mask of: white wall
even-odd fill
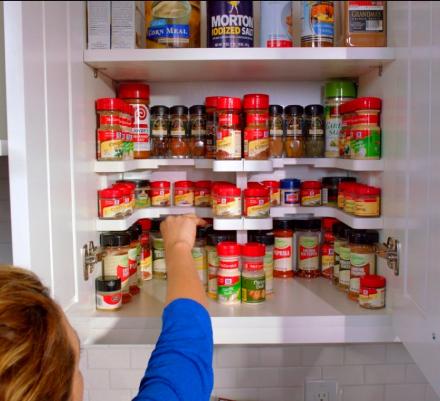
[[[401,344],[358,344],[353,345],[271,346],[216,346],[214,359],[215,385],[213,396],[222,396],[238,401],[303,401],[303,385],[305,378],[318,379],[336,379],[342,387],[343,393],[341,401],[439,401],[408,353]],[[153,346],[89,346],[83,350],[81,366],[85,379],[86,392],[85,401],[130,401],[137,393],[137,389],[152,351]]]
[[[11,229],[10,204],[9,197],[8,163],[8,157],[0,157],[0,264],[12,264],[12,252]]]

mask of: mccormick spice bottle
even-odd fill
[[[250,160],[267,160],[269,156],[269,127],[268,123],[269,117],[268,111],[269,105],[269,96],[265,94],[249,94],[244,96],[243,108],[244,108],[246,119],[246,126],[244,130],[244,158]]]
[[[278,158],[283,157],[284,152],[283,119],[283,107],[279,105],[269,105],[269,153],[271,158]]]
[[[120,309],[122,304],[121,281],[119,277],[113,276],[102,276],[96,278],[95,282],[96,298],[96,309],[104,311],[115,311]]]
[[[217,252],[219,259],[219,267],[217,273],[217,282],[218,302],[222,304],[238,304],[241,300],[241,275],[240,271],[241,263],[241,252],[240,245],[235,242],[222,242],[217,245]]]
[[[274,277],[285,278],[293,277],[293,261],[292,257],[293,253],[293,231],[290,225],[290,220],[274,220],[274,256]]]
[[[150,123],[149,100],[150,93],[149,86],[143,83],[131,82],[121,83],[118,90],[118,96],[131,106],[134,114],[134,118],[132,126],[132,131],[134,151],[133,155],[135,159],[145,159],[150,157],[151,148],[150,133]]]
[[[219,97],[217,103],[217,113],[218,119],[216,149],[216,160],[240,160],[242,151],[241,136],[241,124],[240,120],[241,106],[241,99],[232,97]]]
[[[201,105],[195,105],[190,107],[189,111],[190,113],[190,149],[191,157],[196,159],[204,158],[206,151],[206,113],[205,106]]]
[[[169,129],[169,109],[165,106],[159,105],[151,107],[151,121],[152,151],[151,156],[154,158],[165,158],[168,156],[169,144],[169,139],[168,135]]]
[[[274,237],[272,232],[260,231],[250,232],[249,233],[249,240],[252,242],[256,242],[265,245],[264,265],[265,277],[265,284],[266,296],[273,293],[273,274],[274,264],[273,257]]]
[[[335,259],[333,269],[333,285],[339,285],[340,267],[340,258],[341,248],[344,248],[345,253],[348,245],[348,237],[351,230],[349,227],[342,223],[336,223],[333,227],[333,233],[335,238],[334,243],[334,255]]]
[[[102,98],[96,100],[96,114],[97,120],[96,143],[96,154],[97,160],[109,161],[118,160],[123,160],[124,156],[124,137],[121,126],[121,118],[120,116],[123,105],[121,99],[111,98]]]
[[[188,108],[185,106],[174,106],[170,108],[171,122],[170,137],[171,135],[169,153],[172,158],[188,158],[190,154],[188,139]]]
[[[284,108],[285,123],[286,131],[286,136],[284,142],[285,155],[289,158],[299,158],[305,156],[305,141],[303,129],[303,107],[298,105],[289,105]]]
[[[316,158],[324,157],[325,149],[325,139],[324,132],[325,134],[324,110],[323,106],[316,104],[318,105],[309,105],[305,107],[304,132],[305,130],[305,149],[306,157]]]
[[[299,277],[308,278],[315,278],[320,276],[320,247],[321,225],[321,221],[318,219],[311,219],[309,220],[300,220],[296,221],[296,232],[295,232],[297,243],[297,264]]]
[[[242,276],[242,295],[241,293],[242,302],[247,303],[260,303],[264,301],[266,297],[265,290],[265,274],[264,267],[265,245],[258,243],[247,243],[242,248],[243,265]]]

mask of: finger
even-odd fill
[[[204,226],[208,224],[206,221],[194,214],[187,214],[183,216],[185,217],[195,221],[196,225],[200,226]]]

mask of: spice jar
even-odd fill
[[[325,206],[338,207],[338,202],[339,190],[338,190],[340,182],[355,182],[357,178],[353,177],[322,177],[322,204]]]
[[[351,268],[350,257],[350,247],[348,242],[346,245],[341,245],[339,248],[339,273],[338,288],[343,291],[348,292],[350,285],[350,272]]]
[[[139,294],[140,290],[138,283],[138,266],[140,259],[141,248],[140,241],[140,237],[142,233],[141,227],[137,224],[135,224],[127,231],[131,238],[128,255],[129,277],[129,290],[131,295],[135,295]]]
[[[274,277],[285,278],[293,277],[293,261],[292,257],[293,253],[293,231],[290,225],[290,220],[275,220],[273,221],[274,227],[273,236],[274,234]]]
[[[150,181],[146,180],[133,180],[136,186],[135,191],[135,208],[137,209],[146,208],[151,206],[150,197]]]
[[[150,196],[151,200],[151,205],[154,207],[167,207],[171,205],[170,196],[170,181],[152,181],[151,184]]]
[[[359,184],[350,182],[346,183],[343,187],[343,193],[344,205],[343,209],[345,213],[354,214],[355,208],[355,200],[357,188]]]
[[[134,114],[132,129],[134,153],[133,152],[134,159],[145,159],[150,157],[151,146],[150,137],[150,123],[149,100],[150,92],[149,87],[147,84],[135,82],[128,82],[124,83],[121,83],[118,90],[118,96],[131,106]]]
[[[300,158],[305,156],[305,141],[303,129],[303,107],[298,105],[289,105],[284,108],[284,113],[286,132],[286,136],[284,140],[284,144],[285,154],[288,158]]]
[[[386,280],[383,276],[375,275],[368,275],[360,278],[360,291],[358,300],[361,307],[368,309],[380,309],[385,307],[385,302]]]
[[[129,274],[128,253],[131,239],[129,234],[124,232],[120,233],[101,233],[100,239],[101,245],[105,250],[105,255],[103,261],[103,276],[116,276],[121,280],[122,300],[123,304],[130,302],[132,297],[129,291]]]
[[[241,217],[242,210],[241,207],[241,190],[236,187],[227,185],[223,185],[216,188],[214,203],[213,208],[213,213],[215,217],[230,218],[236,218]]]
[[[174,106],[170,108],[170,117],[171,121],[170,126],[170,142],[169,153],[172,158],[188,158],[190,154],[189,143],[187,135],[188,133],[188,108],[185,106]]]
[[[283,107],[279,105],[270,105],[269,108],[269,154],[271,158],[279,158],[283,157],[284,151],[283,111]]]
[[[219,266],[219,260],[217,252],[217,245],[222,242],[231,242],[235,241],[235,232],[228,232],[214,231],[207,234],[207,242],[205,248],[208,267],[208,296],[213,299],[217,299],[217,273]]]
[[[335,238],[334,243],[334,257],[335,259],[333,269],[333,281],[332,279],[334,285],[339,285],[340,260],[340,251],[341,247],[348,247],[348,237],[351,230],[349,227],[342,223],[336,223],[333,227],[333,233]]]
[[[96,298],[96,309],[104,311],[113,311],[121,309],[122,302],[121,281],[119,277],[113,276],[101,276],[96,278],[95,282]]]
[[[150,246],[150,237],[149,232],[151,228],[151,219],[139,219],[138,222],[142,229],[142,232],[140,238],[141,254],[140,252],[139,270],[138,281],[146,281],[151,280],[153,276],[152,267],[152,254]]]
[[[309,207],[321,206],[321,183],[318,181],[303,181],[301,184],[301,205]]]
[[[109,188],[98,191],[98,217],[101,219],[118,219],[124,217],[125,213],[125,207],[124,200],[122,192],[118,189],[112,188]]]
[[[122,194],[124,201],[124,206],[123,208],[125,217],[132,214],[134,210],[135,200],[135,184],[128,181],[121,181],[116,182],[113,186],[113,188],[118,189]]]
[[[265,188],[269,189],[270,195],[270,206],[280,206],[281,202],[281,197],[280,182],[278,181],[263,181],[262,183]]]
[[[205,159],[215,159],[216,155],[216,113],[218,96],[205,97],[206,117],[206,136]]]
[[[206,246],[206,228],[202,227],[197,227],[196,237],[194,245],[191,251],[194,265],[198,273],[203,286],[207,291],[208,287],[208,268],[206,252],[205,248]]]
[[[211,205],[211,185],[212,185],[211,181],[197,181],[194,185],[194,205],[197,207],[210,207]]]
[[[152,222],[151,234],[151,238],[153,251],[153,278],[158,279],[165,280],[167,277],[167,271],[165,258],[165,254],[164,241],[161,234],[160,230],[160,226],[161,220],[157,219]]]
[[[122,136],[124,143],[124,153],[123,160],[133,160],[134,156],[134,146],[132,130],[133,118],[133,112],[130,106],[126,103],[122,102],[121,106],[120,117],[120,121]]]
[[[373,187],[365,185],[357,185],[355,192],[355,200],[354,215],[362,217],[378,217],[380,214],[380,195],[381,191],[380,188]]]
[[[273,255],[274,237],[272,232],[258,231],[250,231],[249,234],[249,241],[256,242],[265,246],[265,251],[263,263],[264,263],[265,281],[265,288],[266,296],[273,293],[273,274],[274,266]]]
[[[97,129],[106,130],[121,131],[121,120],[120,116],[123,105],[123,101],[117,98],[101,98],[96,100],[95,105],[97,121]]]
[[[169,109],[165,106],[159,105],[151,107],[151,140],[152,142],[151,157],[156,158],[167,158],[169,149],[168,134],[170,121],[169,118]]]
[[[375,274],[376,270],[376,243],[378,242],[379,238],[378,232],[373,230],[352,230],[349,236],[350,258],[351,269],[350,270],[350,281],[348,297],[353,300],[357,300],[359,295],[360,287],[360,278],[367,275]]]
[[[174,184],[174,206],[194,206],[194,183],[191,181],[176,181]]]
[[[328,242],[324,242],[321,247],[321,275],[325,278],[331,280],[332,280],[332,277],[334,265],[334,246],[333,244]]]
[[[267,160],[269,156],[269,114],[268,110],[269,106],[269,96],[265,94],[248,94],[244,96],[243,107],[246,117],[246,122],[244,132],[244,158],[250,160]]]
[[[301,183],[299,179],[283,179],[280,181],[281,193],[281,202],[282,206],[296,206],[300,204],[300,187]]]
[[[355,177],[344,177],[341,181],[338,186],[338,193],[337,204],[338,208],[343,209],[344,209],[345,203],[345,193],[347,189],[348,186],[353,184],[357,182]]]
[[[371,1],[359,3],[355,1],[348,1],[343,3],[342,18],[342,42],[341,46],[350,47],[387,47],[387,1]]]
[[[258,243],[247,243],[242,248],[243,263],[242,278],[242,291],[241,298],[243,303],[260,303],[264,301],[266,297],[265,290],[265,274],[264,267],[265,245]]]
[[[295,225],[296,229],[295,233],[297,244],[296,246],[297,250],[297,264],[299,277],[308,278],[315,278],[320,276],[320,253],[321,221],[318,219],[311,219],[307,220],[296,220]]]
[[[205,106],[201,105],[195,105],[190,107],[189,111],[190,113],[190,149],[191,157],[197,159],[204,158],[206,150],[206,113]]]
[[[217,245],[217,252],[219,259],[219,267],[217,273],[217,291],[218,295],[217,298],[219,303],[224,304],[235,304],[240,303],[241,297],[241,285],[240,262],[240,245],[234,242],[222,242]]]
[[[333,47],[334,43],[334,2],[330,1],[301,1],[301,19],[302,23],[301,40],[301,47]]]
[[[241,125],[240,121],[241,103],[241,98],[225,97],[219,97],[217,103],[217,127],[216,150],[216,159],[221,160],[240,160],[242,155],[241,140]]]
[[[305,133],[305,151],[306,157],[324,157],[325,149],[325,139],[324,132],[325,126],[323,113],[325,109],[320,105],[310,105],[305,107],[304,129]]]
[[[243,191],[244,199],[244,205],[243,216],[250,218],[265,218],[269,217],[270,213],[270,201],[269,190],[263,187],[259,188],[248,188]]]
[[[339,157],[339,139],[342,126],[342,117],[339,110],[340,105],[356,97],[356,88],[354,82],[343,80],[334,80],[326,83],[324,88],[325,106],[325,157],[330,158],[334,158]]]

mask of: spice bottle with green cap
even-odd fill
[[[352,99],[356,98],[356,87],[354,82],[346,80],[335,80],[326,83],[324,90],[325,104],[324,112],[325,120],[325,157],[332,158],[339,157],[339,138],[342,125],[342,118],[339,109],[340,105]]]

